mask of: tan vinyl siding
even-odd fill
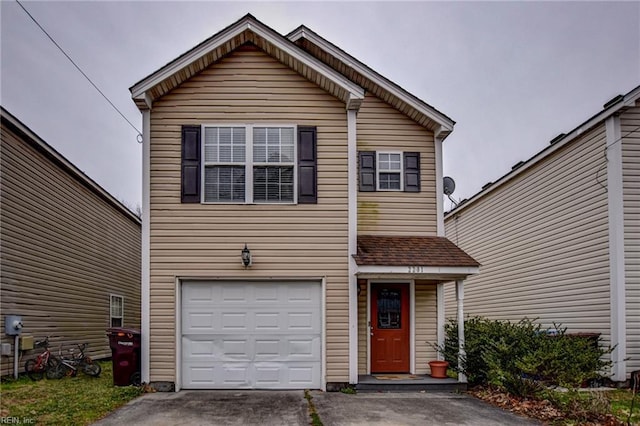
[[[367,342],[368,342],[369,326],[367,313],[368,299],[368,286],[366,280],[360,280],[358,285],[361,290],[361,292],[358,298],[358,374],[362,375],[367,374],[368,357]]]
[[[608,230],[606,181],[605,136],[604,125],[600,125],[482,197],[469,206],[446,218],[446,236],[482,264],[480,274],[465,281],[464,315],[479,315],[495,319],[517,320],[523,317],[538,318],[541,323],[550,327],[555,322],[567,327],[571,332],[600,332],[608,342],[610,332]],[[456,317],[454,285],[446,285],[446,313],[448,318]]]
[[[623,194],[625,239],[624,243],[625,253],[626,307],[627,335],[627,373],[640,369],[640,129],[640,107],[636,106],[624,112],[621,117],[621,127],[623,163]]]
[[[362,234],[379,235],[436,235],[436,227],[435,158],[435,149],[433,133],[426,129],[375,96],[367,94],[357,117],[357,146],[359,151],[389,151],[420,152],[421,170],[421,192],[417,193],[386,191],[358,193],[358,232]]]
[[[348,382],[348,244],[347,131],[345,105],[300,75],[257,49],[242,48],[188,80],[155,103],[151,113],[151,210],[150,373],[150,381],[175,381],[176,325],[175,321],[176,277],[232,277],[240,279],[290,277],[298,279],[326,277],[326,353],[328,382]],[[180,152],[181,124],[267,123],[317,126],[318,148],[318,204],[286,205],[180,204]],[[253,267],[246,269],[241,266],[240,252],[246,242],[253,256]]]
[[[437,343],[437,297],[436,295],[437,285],[432,283],[417,281],[415,284],[415,350],[416,374],[425,374],[430,373],[428,366],[429,361],[436,359],[437,353],[432,345]]]
[[[124,296],[124,326],[140,328],[140,226],[40,152],[3,124],[2,128],[1,185],[2,218],[1,223],[1,279],[2,343],[13,343],[13,338],[4,334],[4,315],[23,315],[23,334],[33,336],[37,341],[48,335],[56,352],[61,343],[66,348],[82,342],[89,342],[88,353],[95,357],[105,357],[111,354],[105,332],[110,325],[110,293]],[[2,356],[1,374],[12,373],[13,358]],[[24,361],[40,350],[27,352],[20,362],[19,371],[23,372]]]

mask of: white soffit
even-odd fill
[[[174,60],[140,81],[130,88],[134,100],[144,102],[149,108],[151,100],[147,93],[152,88],[178,73],[211,52],[229,42],[235,37],[248,30],[259,36],[278,49],[286,53],[296,60],[327,78],[332,83],[348,93],[347,98],[342,100],[347,104],[347,109],[358,109],[365,95],[364,89],[303,50],[272,29],[263,24],[251,15],[247,15],[241,19]]]

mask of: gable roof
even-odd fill
[[[127,217],[138,225],[141,225],[141,220],[129,209],[63,156],[3,107],[0,107],[0,114],[2,125],[6,125],[10,129],[21,137],[24,142],[30,145],[45,156],[68,174],[105,201],[114,207]]]
[[[357,253],[354,257],[357,265],[362,266],[373,266],[377,265],[394,266],[411,266],[416,265],[436,267],[479,267],[479,263],[445,237],[429,236],[383,236],[359,235],[357,239]]]
[[[560,149],[576,140],[587,131],[600,124],[611,116],[621,112],[626,109],[635,105],[640,99],[640,86],[637,86],[625,95],[618,95],[603,105],[603,110],[593,116],[568,133],[562,133],[551,140],[548,146],[527,160],[516,163],[511,170],[494,182],[490,182],[484,185],[481,190],[470,198],[463,200],[453,209],[445,213],[445,219],[459,213],[463,210],[489,194],[501,186],[542,161]]]
[[[277,32],[259,21],[248,13],[242,18],[201,43],[135,84],[130,89],[133,98],[139,109],[150,109],[154,101],[245,43],[252,43],[282,63],[290,67],[344,102],[347,109],[358,109],[364,98],[364,89],[351,81],[341,74],[311,55]]]
[[[408,92],[398,85],[384,77],[366,65],[306,27],[302,25],[287,35],[287,37],[315,57],[320,59],[349,78],[394,107],[421,125],[433,131],[435,135],[443,140],[451,133],[455,124],[453,120],[430,105]]]

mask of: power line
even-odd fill
[[[138,134],[138,142],[141,142],[142,132],[133,124],[131,122],[100,89],[87,75],[74,61],[65,51],[42,26],[29,12],[20,2],[19,0],[15,0],[16,2],[22,9],[33,21],[51,41],[65,56],[85,78],[102,96],[113,108]]]

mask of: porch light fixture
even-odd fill
[[[248,248],[246,242],[245,245],[241,252],[241,256],[242,262],[245,268],[251,266],[252,262],[252,258],[250,250]]]

